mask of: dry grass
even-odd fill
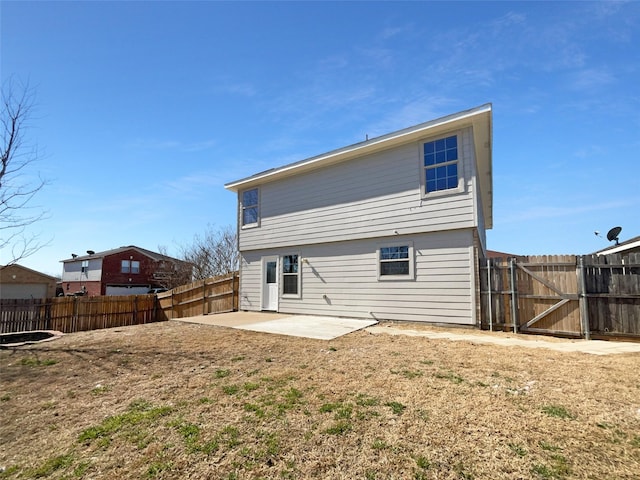
[[[18,350],[0,352],[0,466],[5,468],[0,478],[138,478],[243,479],[247,478],[388,479],[489,479],[638,478],[640,463],[640,355],[598,357],[515,347],[511,348],[357,332],[330,342],[255,333],[215,327],[168,322],[164,323],[73,334],[56,341]]]

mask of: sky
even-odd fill
[[[31,226],[27,233],[40,234],[47,245],[19,264],[52,275],[62,274],[62,260],[89,250],[102,251],[130,244],[176,256],[198,233],[236,225],[236,198],[223,184],[273,168],[486,103],[493,103],[493,229],[487,232],[489,249],[518,254],[585,254],[607,247],[606,231],[621,225],[620,241],[640,234],[640,2],[52,2],[0,2],[0,69],[3,85],[29,84],[35,100],[23,140],[37,149],[37,161],[29,165],[25,178],[39,174],[48,181],[30,205],[47,211],[45,219]],[[0,263],[6,263],[9,251],[0,251]]]

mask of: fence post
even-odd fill
[[[493,331],[492,312],[493,308],[492,307],[492,294],[491,271],[491,262],[490,258],[487,258],[487,269],[488,301],[488,305],[489,323],[490,331]]]
[[[591,339],[588,309],[588,303],[585,274],[584,256],[580,255],[578,258],[578,269],[580,290],[579,295],[579,304],[582,328],[583,334],[586,341]]]
[[[205,315],[207,314],[206,309],[207,304],[206,297],[206,279],[203,279],[203,291],[202,289],[203,305],[202,314]]]
[[[235,287],[236,279],[236,274],[234,271],[232,274],[232,301],[231,310],[234,311],[236,310],[235,306],[236,302],[236,285]],[[238,311],[239,309],[239,298],[238,300]],[[239,279],[239,275],[238,274],[238,279]],[[239,284],[239,280],[238,281]]]
[[[517,291],[516,264],[516,259],[512,257],[509,264],[510,269],[511,297],[511,308],[513,328],[513,332],[517,334],[518,328],[518,314]]]

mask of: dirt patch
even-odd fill
[[[640,464],[640,354],[628,354],[607,357],[399,336],[374,335],[361,331],[328,342],[175,322],[162,323],[71,334],[53,342],[0,352],[0,466],[5,469],[0,478],[192,478],[245,478],[390,479],[637,478]]]

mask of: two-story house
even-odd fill
[[[238,238],[240,257],[240,309],[252,311],[266,310],[279,312],[470,325],[479,325],[479,291],[478,258],[482,258],[486,249],[485,228],[492,228],[492,106],[486,105],[440,118],[229,183],[224,187],[238,193]]]
[[[81,293],[92,296],[101,295],[116,295],[147,294],[151,288],[164,287],[171,287],[191,281],[191,265],[181,260],[135,246],[125,246],[119,248],[101,252],[89,252],[83,256],[74,256],[69,259],[63,260],[62,287],[65,295]]]

